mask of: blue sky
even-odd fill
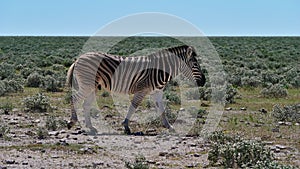
[[[85,35],[90,36],[106,24],[121,17],[136,13],[145,12],[161,12],[171,14],[183,18],[197,26],[205,35],[216,36],[220,35],[227,36],[300,36],[300,1],[296,0],[209,0],[205,1],[197,0],[125,0],[55,0],[48,1],[33,0],[4,0],[0,2],[0,35],[23,35],[54,36],[61,35],[70,36],[74,35],[81,36]]]

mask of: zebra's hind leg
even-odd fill
[[[122,124],[123,124],[124,128],[124,130],[125,134],[130,135],[131,133],[129,126],[129,121],[132,115],[136,110],[136,109],[141,103],[146,94],[145,92],[138,92],[136,93],[135,93],[130,106],[126,117]]]
[[[152,97],[155,102],[155,104],[157,111],[159,111],[160,114],[161,112],[161,117],[162,123],[165,128],[169,129],[170,132],[175,132],[174,128],[173,127],[169,122],[166,116],[165,107],[164,109],[163,100],[163,91],[160,90],[160,91],[155,92],[152,96]]]
[[[88,96],[84,101],[83,106],[83,111],[85,119],[85,123],[86,127],[90,129],[89,133],[88,134],[92,135],[96,135],[97,133],[97,132],[96,128],[94,128],[91,122],[91,117],[90,113],[92,106],[92,105],[96,100],[95,96],[95,92],[91,92]]]
[[[67,128],[70,129],[75,125],[78,120],[77,114],[76,112],[75,105],[73,104],[77,103],[77,101],[78,95],[76,98],[76,95],[72,95],[71,100],[71,116],[70,120],[67,124]]]

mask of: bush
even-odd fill
[[[0,79],[0,96],[1,96],[5,95],[7,91],[6,90],[6,84],[2,81]]]
[[[190,89],[185,93],[185,97],[186,96],[188,100],[199,100],[200,98],[199,89],[197,88],[192,88],[194,89]]]
[[[38,127],[36,134],[37,134],[38,139],[44,139],[48,137],[49,136],[48,132],[45,128],[41,127]]]
[[[14,68],[12,64],[4,63],[0,63],[0,80],[2,80],[6,78],[7,78],[13,74],[14,74]]]
[[[215,101],[221,102],[225,101],[226,105],[228,103],[234,103],[234,100],[237,93],[238,93],[236,89],[230,84],[226,84],[226,86],[216,89],[215,90],[214,96],[213,96]],[[210,100],[212,97],[212,88],[210,87],[206,88],[201,88],[199,89],[200,97],[201,98],[204,100]]]
[[[181,103],[181,99],[180,98],[177,94],[176,92],[168,91],[167,90],[164,94],[167,100],[168,100],[173,104],[177,104],[177,105]]]
[[[211,142],[212,147],[208,154],[208,159],[211,165],[215,165],[217,162],[226,168],[270,168],[265,166],[276,166],[286,168],[292,168],[292,166],[286,166],[279,164],[274,160],[274,156],[270,149],[266,147],[263,143],[257,141],[251,140],[243,140],[239,137],[226,135],[222,132],[215,132],[208,138]]]
[[[9,114],[9,112],[11,112],[13,108],[13,105],[11,103],[7,102],[5,103],[0,105],[0,109],[2,109],[4,113],[5,114]]]
[[[241,78],[241,82],[242,86],[247,87],[257,87],[261,85],[261,81],[256,77],[252,76],[253,77],[243,77]]]
[[[8,139],[7,133],[8,134],[10,130],[10,128],[8,126],[2,123],[0,125],[0,138]]]
[[[46,120],[46,126],[45,124],[46,129],[53,131],[67,127],[67,123],[66,121],[62,119],[58,119],[58,120],[53,116],[48,116]]]
[[[287,97],[288,93],[286,89],[281,86],[283,85],[277,84],[273,85],[271,85],[267,87],[262,89],[260,93],[263,97],[270,98],[280,98]]]
[[[25,111],[41,112],[45,112],[51,108],[50,101],[49,97],[48,97],[42,93],[39,93],[33,96],[26,97],[23,101],[23,103],[25,107]]]
[[[146,158],[142,155],[140,155],[135,158],[135,162],[133,163],[126,161],[125,163],[125,167],[129,169],[148,169],[149,167],[148,162],[147,164]]]
[[[282,107],[278,105],[274,105],[273,108],[272,115],[275,119],[277,121],[294,122],[300,122],[300,102],[299,104],[291,105]]]
[[[19,92],[23,92],[24,90],[23,83],[20,79],[19,81],[14,79],[5,81],[6,83],[6,92],[11,93]]]
[[[43,76],[36,72],[31,73],[27,78],[26,85],[28,87],[39,87],[41,84],[43,80]]]
[[[56,79],[49,75],[47,75],[43,80],[41,84],[41,87],[47,91],[50,92],[57,92],[62,90],[59,88],[60,86],[60,82],[56,80]]]

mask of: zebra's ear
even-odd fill
[[[193,47],[189,46],[187,49],[187,56],[189,60],[195,53],[195,49]]]

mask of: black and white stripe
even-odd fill
[[[134,96],[126,118],[123,124],[127,133],[130,133],[128,122],[132,114],[147,94],[154,93],[158,109],[163,116],[163,124],[168,128],[172,128],[172,127],[164,116],[162,104],[157,102],[162,102],[162,91],[169,81],[181,73],[190,79],[195,81],[198,86],[203,86],[205,82],[205,78],[196,59],[196,53],[193,47],[185,46],[175,47],[161,50],[155,53],[146,56],[132,57],[126,57],[111,55],[103,53],[88,53],[81,56],[73,63],[68,72],[68,82],[72,87],[73,78],[75,79],[78,90],[78,92],[72,96],[72,113],[70,127],[77,121],[77,117],[74,105],[78,103],[81,100],[85,100],[84,109],[86,116],[86,125],[93,130],[95,130],[90,123],[89,114],[89,103],[86,102],[87,98],[100,86],[107,90],[115,93],[134,94]]]

